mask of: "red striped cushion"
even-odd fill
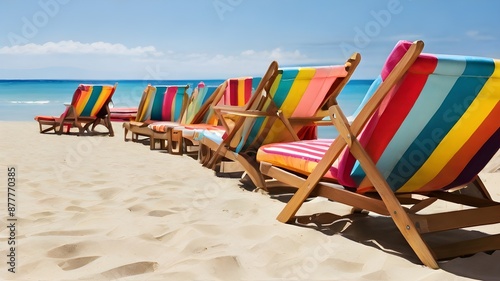
[[[289,170],[306,174],[310,174],[317,164],[323,157],[326,152],[333,141],[332,139],[318,139],[316,140],[309,140],[284,143],[274,143],[261,146],[258,151],[257,156],[257,161],[262,162],[267,162],[272,164]],[[337,163],[336,161],[325,175],[326,178],[336,179],[338,174]]]

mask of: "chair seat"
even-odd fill
[[[35,116],[34,120],[35,119],[37,121],[55,121],[57,117],[53,116]]]
[[[155,122],[151,124],[148,125],[149,129],[150,129],[156,132],[163,133],[168,132],[166,131],[170,128],[173,128],[179,126],[179,124],[178,122],[168,121],[164,121],[160,122]]]
[[[40,122],[54,122],[61,117],[53,116],[35,116],[34,120]],[[70,121],[65,121],[64,124],[70,125],[73,123]]]
[[[257,162],[266,162],[278,167],[308,175],[312,172],[324,155],[332,143],[333,139],[319,139],[315,140],[308,140],[285,143],[274,143],[261,146],[258,151],[257,156]],[[337,162],[336,161],[324,176],[324,177],[336,180],[338,172],[337,166]]]
[[[208,124],[203,124],[199,123],[201,124],[194,124],[179,126],[174,129],[181,130],[182,130],[182,136],[185,138],[196,140],[200,140],[204,135],[205,130],[206,131],[213,131],[220,132],[221,136],[225,132],[224,128],[221,126],[216,126]]]

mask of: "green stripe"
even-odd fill
[[[86,104],[80,115],[81,116],[91,116],[92,111],[96,104],[96,103],[102,92],[102,86],[92,86],[92,92],[89,99]]]
[[[179,87],[177,92],[175,96],[173,112],[173,121],[178,121],[180,118],[180,116],[182,108],[183,99],[185,91],[185,88],[183,88]]]
[[[167,87],[156,87],[156,92],[151,109],[150,118],[152,120],[162,120],[163,103],[166,90]]]

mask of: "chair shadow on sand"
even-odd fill
[[[388,254],[398,256],[418,265],[423,265],[400,232],[391,218],[377,215],[373,216],[363,212],[355,212],[342,216],[326,212],[302,216],[296,216],[294,221],[290,224],[319,231],[328,236],[339,235],[355,242],[378,249]],[[500,258],[500,251],[481,253],[438,262],[441,269],[458,276],[480,280],[500,280],[500,269],[498,265]],[[439,244],[483,237],[489,234],[480,231],[459,229],[429,234],[425,234],[427,240],[431,247]],[[285,187],[279,187],[273,189],[269,196],[286,204],[293,195],[292,189]]]

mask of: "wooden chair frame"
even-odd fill
[[[482,193],[482,198],[472,197],[466,194],[459,194],[446,191],[435,191],[419,195],[424,196],[424,199],[417,199],[408,194],[395,194],[390,187],[372,160],[357,139],[359,133],[387,93],[392,87],[405,73],[421,52],[424,45],[422,41],[416,41],[389,75],[351,125],[336,102],[329,109],[332,122],[339,132],[340,136],[336,138],[316,167],[306,179],[296,174],[263,162],[261,164],[261,173],[277,180],[299,188],[277,217],[278,221],[285,222],[292,220],[299,208],[310,195],[319,195],[356,208],[370,211],[383,215],[392,217],[397,227],[423,264],[434,269],[439,268],[437,260],[472,254],[483,251],[496,250],[500,249],[500,234],[492,235],[485,237],[431,248],[421,234],[482,225],[500,223],[500,203],[493,201],[478,176],[471,184],[477,187]],[[360,194],[340,188],[333,188],[320,180],[347,145],[351,152],[358,161],[376,190],[375,194]],[[433,214],[416,214],[437,200],[442,200],[473,207],[469,209]],[[407,204],[413,205],[407,208]]]
[[[265,178],[259,170],[259,165],[254,158],[245,154],[233,152],[235,146],[231,144],[235,136],[240,130],[247,119],[256,117],[277,118],[284,124],[288,132],[294,140],[300,140],[292,126],[294,125],[310,125],[317,122],[321,123],[322,115],[317,114],[308,118],[286,118],[273,102],[272,98],[268,95],[259,95],[257,90],[253,99],[247,108],[223,107],[215,107],[215,111],[221,116],[225,114],[230,114],[240,117],[233,128],[229,130],[228,136],[219,144],[204,139],[204,144],[211,148],[215,151],[211,159],[206,165],[213,168],[218,161],[222,157],[239,162],[254,185],[258,188],[266,188]],[[361,59],[360,53],[355,53],[345,62],[345,68],[348,73],[345,77],[336,80],[329,90],[323,103],[319,108],[332,103],[347,83],[357,67]],[[278,73],[276,69],[271,75],[269,80],[261,87],[268,93]],[[270,102],[271,106],[271,110],[265,111],[261,110],[266,102]],[[264,131],[271,129],[268,126]]]
[[[150,149],[154,149],[155,142],[153,140],[157,138],[161,138],[163,134],[155,132],[148,127],[149,124],[160,121],[161,120],[152,120],[149,118],[144,121],[139,121],[145,108],[147,99],[150,91],[153,86],[149,84],[144,91],[139,104],[137,113],[135,121],[124,122],[122,126],[124,129],[124,141],[128,141],[127,136],[129,131],[133,132],[131,140],[135,142],[139,142],[139,135],[150,139]],[[182,117],[186,109],[188,100],[187,90],[189,86],[182,85],[182,87],[185,87],[185,91],[183,95],[183,100],[180,115]]]
[[[78,136],[82,136],[85,132],[92,133],[97,125],[104,125],[108,130],[109,136],[114,136],[114,133],[110,118],[110,113],[109,104],[114,93],[117,87],[118,83],[115,83],[111,93],[107,101],[105,101],[97,116],[93,117],[89,116],[79,116],[76,113],[76,109],[74,105],[78,100],[79,97],[74,96],[72,102],[61,116],[57,117],[52,120],[37,120],[39,124],[40,133],[46,133],[52,130],[57,134],[60,135],[64,132],[64,127],[68,128],[65,133],[69,133],[70,129],[74,127],[78,128]],[[43,126],[50,126],[47,128],[43,128]]]

